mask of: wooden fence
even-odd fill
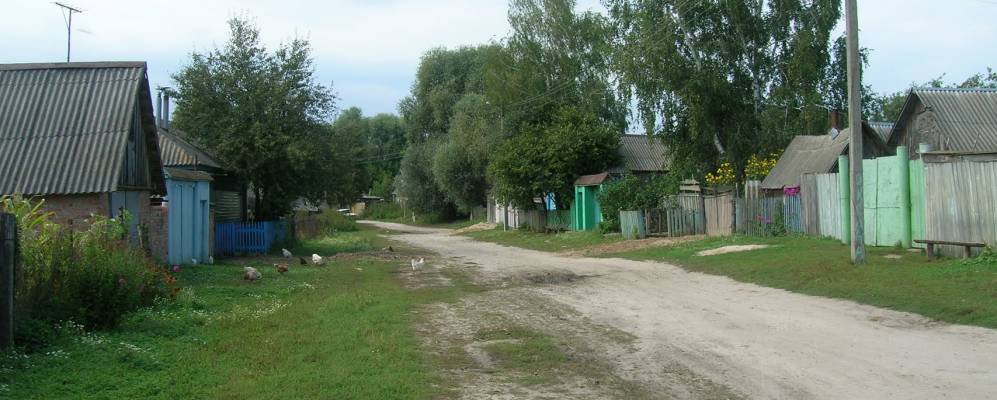
[[[316,214],[309,214],[305,215],[295,215],[293,219],[291,234],[295,239],[307,239],[322,236],[324,233],[320,216]]]
[[[258,254],[264,254],[269,252],[273,246],[287,239],[287,221],[257,221],[253,222],[217,223],[215,229],[215,255]]]
[[[14,298],[14,285],[15,269],[18,263],[18,245],[17,220],[13,214],[0,213],[0,349],[7,349],[13,346]]]
[[[724,194],[704,196],[704,210],[706,218],[705,225],[706,225],[705,232],[708,236],[723,236],[731,234],[732,218],[734,218],[732,210],[733,202],[733,193],[724,193]]]
[[[629,240],[636,239],[643,239],[647,237],[647,232],[645,224],[645,212],[637,210],[639,211],[620,211],[619,213],[621,233],[624,238]]]
[[[941,154],[937,155],[927,154],[923,157],[924,165],[925,200],[923,205],[925,226],[924,239],[981,242],[993,247],[997,246],[997,154],[947,155]],[[950,246],[939,246],[939,250],[945,255],[956,257],[961,256],[961,248]]]

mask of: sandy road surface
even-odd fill
[[[565,271],[594,276],[572,284],[537,288],[552,301],[566,304],[592,320],[637,336],[636,351],[617,362],[637,380],[648,384],[661,383],[669,365],[680,364],[699,375],[729,387],[749,398],[884,399],[997,399],[997,330],[940,323],[918,316],[845,301],[814,297],[738,282],[722,277],[687,272],[669,264],[612,259],[575,258],[475,241],[465,237],[448,235],[446,230],[407,227],[403,225],[377,223],[380,227],[404,232],[394,238],[439,253],[442,257],[476,264],[480,277],[496,279],[531,272]]]

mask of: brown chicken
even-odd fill
[[[279,274],[283,274],[289,271],[289,268],[285,265],[274,264],[274,266],[276,270]]]

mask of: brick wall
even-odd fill
[[[145,231],[148,236],[148,249],[151,257],[158,262],[162,263],[166,263],[167,259],[168,243],[168,209],[164,206],[159,205],[148,207],[148,214],[144,220]]]
[[[61,195],[51,195],[43,197],[45,201],[42,209],[54,213],[52,220],[57,223],[69,226],[79,225],[80,227],[84,227],[85,220],[93,214],[98,215],[107,215],[109,208],[109,198],[107,193],[99,193],[95,194]]]

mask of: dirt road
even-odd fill
[[[727,278],[688,272],[669,264],[613,259],[573,258],[480,242],[439,230],[378,223],[380,227],[400,232],[395,239],[436,252],[444,259],[472,270],[479,279],[497,281],[525,274],[570,272],[587,278],[560,285],[538,285],[528,289],[554,304],[571,309],[590,320],[635,336],[633,349],[612,355],[611,363],[622,378],[665,391],[675,380],[676,365],[698,379],[706,379],[746,398],[821,399],[981,399],[997,397],[997,330],[940,323],[918,316],[844,301],[808,296],[734,281]],[[663,398],[708,398],[712,396],[672,392]]]

